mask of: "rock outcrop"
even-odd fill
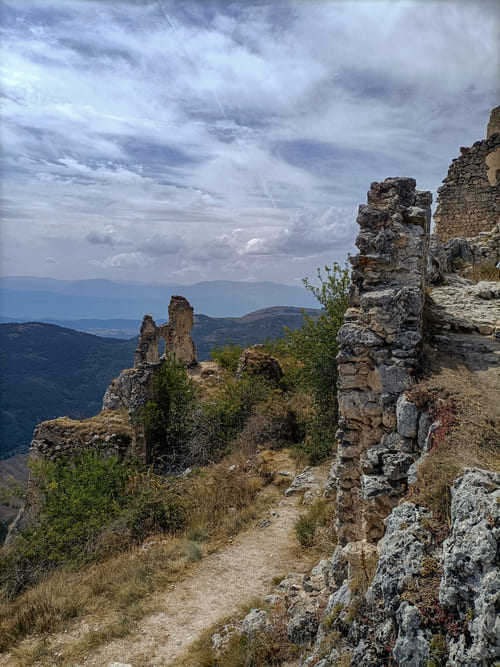
[[[244,350],[239,359],[235,378],[240,379],[246,376],[256,375],[271,383],[277,384],[283,378],[283,373],[278,360],[262,350],[260,345],[255,345]]]
[[[355,596],[346,582],[330,595],[323,619],[330,619],[327,633],[325,621],[316,638],[316,645],[312,655],[304,664],[325,667],[336,665],[342,654],[349,654],[351,666],[376,667],[387,664],[422,667],[432,664],[484,667],[495,664],[500,656],[500,623],[497,612],[500,601],[500,579],[498,556],[500,529],[498,506],[500,494],[500,475],[488,471],[469,469],[452,486],[451,527],[449,537],[443,542],[441,535],[446,528],[439,525],[425,508],[406,502],[394,509],[386,521],[386,532],[378,547],[379,555],[375,573],[366,593]],[[343,565],[334,557],[329,579],[338,579]],[[325,653],[329,635],[338,637],[335,644]]]
[[[193,324],[193,309],[184,297],[172,296],[169,306],[169,323],[158,328],[151,315],[145,315],[141,326],[138,346],[134,354],[134,368],[123,370],[119,376],[113,380],[104,394],[102,412],[95,417],[84,420],[72,420],[65,417],[44,422],[35,429],[29,453],[29,460],[56,460],[63,456],[70,458],[90,449],[102,452],[106,455],[132,456],[146,463],[151,461],[151,455],[141,420],[137,418],[143,406],[154,397],[156,377],[166,356],[171,356],[191,367],[196,365],[196,350],[190,335]],[[27,528],[38,516],[39,498],[34,477],[30,475],[24,504],[9,533],[8,541],[18,532]],[[165,354],[159,358],[159,337],[166,340]]]
[[[447,275],[447,285],[437,286],[432,290],[428,304],[429,313],[432,318],[435,332],[458,331],[471,332],[475,331],[484,335],[490,335],[500,330],[500,282],[484,281],[474,284],[470,281],[453,275]]]
[[[338,455],[329,480],[330,491],[337,491],[336,528],[341,544],[363,540],[376,543],[385,532],[382,522],[407,488],[407,470],[418,454],[417,424],[418,415],[414,406],[405,399],[403,392],[409,389],[413,370],[417,367],[419,347],[422,341],[422,316],[425,288],[425,272],[429,239],[431,194],[415,191],[415,180],[408,178],[390,178],[381,183],[373,183],[368,194],[368,205],[360,206],[358,221],[360,232],[356,242],[360,253],[351,260],[353,266],[350,304],[338,336],[340,346],[338,392],[339,412]]]
[[[447,175],[438,191],[438,205],[434,217],[437,233],[441,242],[457,237],[474,237],[483,232],[489,232],[499,220],[500,186],[500,131],[498,120],[500,106],[492,111],[488,129],[488,138],[474,143],[471,148],[460,148],[461,156],[453,160]]]

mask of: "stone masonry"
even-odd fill
[[[159,335],[165,339],[165,355],[173,355],[179,361],[181,361],[188,366],[196,365],[197,361],[197,354],[194,342],[190,337],[190,333],[193,327],[193,309],[185,297],[173,295],[171,299],[168,310],[169,314],[169,322],[158,329]]]
[[[185,297],[175,295],[171,297],[168,310],[169,318],[167,323],[158,328],[151,315],[145,315],[141,326],[138,346],[134,354],[134,368],[147,364],[154,364],[159,362],[159,337],[163,338],[165,342],[165,351],[163,356],[172,356],[189,367],[197,364],[197,354],[195,345],[190,335],[193,325],[193,309]]]
[[[492,111],[488,128],[488,135],[486,140],[475,142],[471,148],[460,148],[461,156],[453,160],[447,175],[438,191],[438,205],[434,216],[436,232],[441,242],[457,237],[465,238],[474,237],[483,232],[489,232],[499,220],[500,212],[500,106]]]
[[[338,356],[339,368],[338,393],[339,406],[338,455],[330,475],[329,488],[337,491],[336,526],[340,544],[357,541],[377,542],[384,533],[382,521],[396,504],[407,486],[407,470],[418,455],[416,407],[407,401],[404,392],[409,389],[422,338],[422,314],[425,291],[425,268],[429,242],[431,193],[416,191],[414,178],[389,178],[380,183],[372,183],[368,198],[368,205],[361,205],[357,219],[360,229],[356,244],[360,252],[352,260],[352,282],[349,307],[338,336],[340,351]]]

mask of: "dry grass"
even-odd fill
[[[264,667],[268,665],[284,664],[288,661],[295,661],[303,653],[303,649],[290,641],[286,634],[286,627],[288,619],[281,605],[270,606],[259,599],[253,599],[240,608],[238,613],[219,622],[205,631],[200,639],[188,646],[185,652],[173,662],[172,667],[236,667],[246,666],[251,667]],[[219,632],[225,626],[232,628],[237,627],[241,621],[254,608],[263,609],[269,612],[268,622],[270,627],[270,632],[257,632],[251,637],[235,632],[218,652],[213,652],[211,639],[214,633]]]
[[[124,410],[112,411],[104,410],[92,417],[80,420],[67,417],[60,417],[48,422],[63,429],[70,429],[77,435],[84,435],[88,433],[94,434],[103,437],[111,432],[127,435],[131,435],[128,412],[125,408]]]
[[[240,457],[233,457],[221,463],[198,471],[185,483],[190,495],[188,527],[180,536],[158,535],[149,537],[142,548],[136,548],[75,572],[60,570],[13,600],[0,602],[0,651],[11,649],[12,655],[21,665],[71,664],[87,652],[115,638],[124,636],[133,629],[140,618],[154,611],[148,598],[155,591],[176,580],[193,563],[222,544],[226,544],[229,535],[234,535],[257,517],[275,498],[276,492],[267,495],[260,493],[264,486],[262,477]],[[88,632],[57,653],[53,647],[49,650],[44,636],[75,626],[70,622],[89,615],[101,617],[100,630]],[[43,635],[35,640],[22,641],[34,635]],[[231,465],[236,468],[229,472]]]
[[[498,371],[492,369],[479,374],[470,370],[464,363],[441,350],[427,348],[426,353],[429,368],[424,383],[434,401],[434,409],[438,417],[442,411],[449,427],[436,434],[430,455],[425,459],[419,469],[416,483],[407,495],[408,500],[429,506],[439,520],[448,520],[451,484],[462,468],[475,467],[496,471],[500,470],[500,412]]]

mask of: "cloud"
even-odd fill
[[[52,266],[54,277],[112,277],[124,269],[139,276],[146,261],[168,282],[172,274],[189,282],[202,276],[246,279],[254,276],[289,281],[314,272],[316,262],[331,257],[339,262],[355,236],[355,206],[362,201],[371,181],[395,175],[415,176],[420,188],[436,190],[459,146],[469,145],[484,135],[489,109],[498,103],[500,5],[489,0],[452,2],[404,0],[248,2],[155,0],[103,2],[96,0],[3,0],[0,76],[3,98],[2,135],[3,216],[2,237],[9,260],[3,270],[31,274],[40,260],[33,249],[41,246],[59,263]]]
[[[172,255],[178,253],[185,248],[185,242],[178,236],[169,236],[157,234],[139,245],[138,248],[141,253],[154,257],[161,257],[167,255]]]
[[[343,245],[352,238],[355,233],[355,227],[352,212],[331,208],[320,214],[309,212],[299,212],[294,215],[287,226],[281,228],[266,237],[255,237],[248,240],[244,247],[244,253],[251,255],[282,255],[290,257],[302,257],[315,256]]]
[[[147,258],[146,255],[140,252],[129,252],[127,253],[121,253],[107,257],[103,260],[90,260],[91,263],[104,268],[123,269],[144,268],[147,262]]]
[[[113,233],[114,229],[112,225],[108,225],[103,231],[92,231],[87,234],[86,239],[89,243],[93,244],[104,245],[108,245],[113,246],[115,242],[113,238]]]

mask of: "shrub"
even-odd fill
[[[246,421],[252,413],[255,406],[268,400],[272,396],[273,388],[259,377],[249,376],[236,380],[230,377],[219,388],[211,402],[201,404],[196,415],[196,425],[189,446],[189,461],[200,464],[218,460],[230,451],[231,442],[243,428]]]
[[[298,540],[303,547],[311,547],[315,542],[316,532],[319,525],[325,516],[326,503],[322,499],[312,504],[304,515],[300,516],[295,523],[294,527]]]
[[[194,421],[194,412],[198,394],[196,385],[187,374],[183,364],[178,362],[174,359],[167,357],[162,364],[155,382],[154,399],[148,402],[139,414],[139,420],[143,423],[148,451],[149,460],[167,468],[180,462],[186,454],[186,448],[193,431]]]
[[[338,410],[336,394],[338,371],[336,358],[338,353],[337,334],[343,322],[344,314],[348,304],[349,288],[349,275],[347,266],[342,269],[336,262],[332,268],[325,267],[325,278],[318,269],[319,287],[315,287],[305,278],[304,285],[318,300],[322,308],[321,313],[317,318],[305,315],[305,324],[301,328],[286,334],[291,351],[302,364],[298,374],[298,379],[312,394],[316,411],[316,417],[310,424],[310,433],[309,448],[316,464],[325,459],[331,449],[337,422]]]
[[[58,567],[64,563],[80,564],[93,558],[87,546],[93,543],[97,534],[109,520],[116,516],[122,503],[128,472],[127,466],[116,457],[103,458],[97,452],[87,452],[70,463],[65,458],[53,463],[49,461],[33,467],[32,472],[41,494],[40,521],[15,541],[15,548],[9,549],[0,569],[0,578],[8,580],[11,592],[16,592],[39,578],[41,573]]]
[[[217,362],[219,366],[233,375],[236,373],[238,361],[244,349],[241,345],[230,342],[225,345],[217,345],[213,347],[210,353],[210,356],[213,361]]]

